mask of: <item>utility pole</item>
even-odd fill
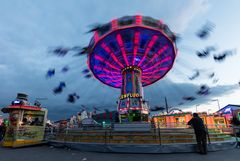
[[[218,99],[214,99],[210,101],[216,101],[218,104],[218,110],[220,110],[220,104]]]
[[[198,106],[200,106],[198,103],[196,106],[196,114],[198,111]]]
[[[167,115],[169,112],[167,100],[166,96],[165,99],[165,104]]]

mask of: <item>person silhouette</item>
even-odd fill
[[[197,113],[193,113],[193,117],[187,124],[187,125],[191,125],[193,127],[196,137],[197,145],[197,149],[198,147],[197,151],[202,154],[207,154],[207,150],[206,137],[207,132],[206,131],[203,121],[198,115]]]

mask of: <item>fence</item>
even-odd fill
[[[93,126],[76,128],[54,129],[48,129],[46,132],[46,140],[53,140],[75,142],[101,143],[108,144],[116,143],[133,144],[158,144],[163,145],[161,144],[184,143],[195,143],[196,141],[195,137],[194,130],[189,126],[185,124],[178,124],[172,123],[172,128],[167,128],[162,125],[164,124],[147,124],[151,126],[146,126],[146,122],[141,128],[140,122],[136,128],[136,124],[122,124],[121,130],[117,130],[116,125],[117,124],[113,124],[107,127]],[[219,141],[223,141],[231,139],[231,135],[224,133],[224,129],[226,132],[226,127],[221,128],[212,128],[210,129],[206,128],[208,132],[208,143]],[[128,126],[125,128],[128,130],[124,130],[124,126]],[[217,125],[213,125],[211,126],[218,127]]]

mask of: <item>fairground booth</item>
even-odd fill
[[[225,117],[226,119],[227,124],[229,125],[233,123],[234,125],[234,119],[235,121],[235,122],[239,122],[240,120],[240,105],[236,105],[230,104],[222,108],[216,112],[217,115]]]
[[[187,122],[192,118],[192,112],[177,112],[179,113],[175,113],[164,115],[153,116],[152,121],[154,122],[155,126],[162,128],[184,128],[187,126]],[[207,115],[207,113],[205,112],[200,112],[202,113],[198,113],[199,117],[203,119],[205,126],[206,124],[208,128],[220,128],[225,127],[228,125],[224,116],[214,115]]]
[[[39,103],[38,103],[33,106],[31,106],[28,102],[28,96],[25,94],[19,93],[17,96],[16,100],[13,101],[11,105],[8,106],[1,109],[2,113],[9,113],[9,125],[7,128],[4,139],[2,143],[2,146],[9,147],[19,147],[28,145],[32,145],[41,143],[44,139],[44,134],[46,121],[47,111],[45,108],[41,108]]]

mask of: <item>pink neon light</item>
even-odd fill
[[[94,66],[94,69],[101,70],[103,70],[103,68],[98,66]]]
[[[96,30],[94,33],[94,38],[95,42],[97,42],[99,38],[98,32]]]
[[[151,84],[153,82],[146,80],[142,80],[142,82],[145,82],[147,84]]]
[[[117,85],[121,85],[121,81],[117,80],[108,80],[105,82],[109,84],[113,83]]]
[[[148,79],[155,78],[156,78],[156,79],[160,77],[160,76],[153,75],[149,76],[147,76],[143,75],[142,78]]]
[[[136,25],[141,25],[142,23],[142,16],[140,15],[136,15]]]
[[[152,47],[155,42],[158,38],[157,34],[156,36],[155,34],[150,41],[145,52],[143,57],[139,63],[138,66],[140,66],[145,59],[149,51]]]
[[[151,75],[158,72],[161,71],[165,71],[169,69],[169,67],[162,67],[162,68],[149,72],[144,72],[144,75],[146,75],[150,74]],[[151,76],[151,77],[152,77],[153,76]]]
[[[104,60],[105,59],[100,56],[95,54],[94,57],[95,59],[100,61],[106,64],[112,68],[118,70],[116,71],[120,71],[121,70],[117,67],[116,67],[110,63]]]
[[[118,27],[118,23],[117,19],[115,19],[111,21],[112,28],[115,29]]]
[[[110,73],[106,75],[109,75],[107,76],[115,77],[122,78],[122,75],[120,73],[116,72],[112,72],[106,69],[103,69],[103,71],[104,71],[108,73]],[[98,74],[98,76],[103,76],[104,75],[105,77],[106,74]],[[110,75],[113,74],[115,75]],[[96,67],[98,67],[97,65]]]
[[[156,67],[162,63],[163,63],[167,61],[171,60],[171,57],[169,56],[165,58],[159,62],[148,68],[143,70],[144,71],[148,71]]]
[[[114,79],[110,77],[105,76],[103,77],[98,77],[101,78],[105,78],[110,79],[112,80],[108,80],[105,82],[111,84],[112,83],[116,83],[120,84],[121,83],[121,79]]]
[[[99,66],[94,66],[94,70],[95,69],[107,72],[108,73],[116,74],[120,74],[120,71],[118,72],[111,71],[105,68],[103,68]]]
[[[114,76],[103,74],[99,74],[98,77],[105,77],[114,79],[118,79],[119,81],[119,77],[121,80],[121,75],[114,75]]]
[[[127,111],[127,108],[119,108],[120,111]]]
[[[107,83],[115,82],[116,83],[122,83],[122,80],[120,79],[117,79],[113,80],[106,80]]]
[[[117,34],[116,38],[121,50],[123,58],[124,58],[125,62],[127,65],[128,66],[129,66],[129,62],[128,62],[126,53],[124,47],[123,41],[121,35],[119,34]]]
[[[158,21],[160,22],[158,23],[163,24],[163,21],[161,20]]]
[[[134,37],[134,45],[133,58],[133,63],[131,64],[135,65],[135,60],[137,53],[137,51],[140,39],[140,32],[135,32]]]
[[[101,46],[106,52],[110,54],[110,55],[117,64],[119,64],[123,69],[124,67],[122,64],[116,57],[108,46],[104,43],[102,43]]]
[[[151,60],[146,63],[146,64],[142,66],[142,69],[145,67],[155,59],[156,59],[156,57],[160,56],[168,47],[168,45],[165,45],[163,48],[159,49],[159,50],[156,55],[155,53],[154,55],[151,59]]]

